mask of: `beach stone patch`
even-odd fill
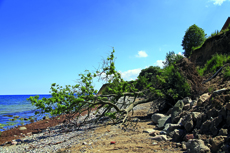
[[[25,127],[20,127],[19,129],[20,131],[27,130],[27,128]]]

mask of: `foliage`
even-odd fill
[[[185,50],[184,55],[188,58],[192,53],[192,48],[195,49],[192,47],[196,47],[199,46],[204,42],[206,38],[205,39],[206,34],[205,34],[203,29],[201,28],[200,28],[194,24],[195,25],[190,26],[186,31],[183,39],[182,42],[183,49]]]
[[[158,85],[156,88],[160,89],[160,91],[158,94],[162,95],[162,98],[164,98],[172,103],[174,103],[178,100],[182,98],[190,95],[190,87],[185,78],[179,73],[178,68],[177,69],[174,65],[174,63],[163,69],[161,75],[157,75],[157,79]]]
[[[138,78],[135,85],[138,90],[141,90],[145,88],[150,82],[153,83],[156,78],[156,75],[159,75],[160,73],[161,68],[158,66],[149,66],[148,68],[144,69],[143,68],[138,76]]]
[[[224,79],[225,79],[230,77],[230,67],[228,65],[224,70]]]
[[[213,73],[215,72],[226,63],[229,62],[230,62],[230,55],[226,56],[227,55],[218,54],[214,54],[216,55],[213,55],[211,59],[207,61],[207,62],[203,68],[201,68],[197,69],[198,73],[200,73],[198,74],[202,76],[206,73]]]
[[[183,58],[183,56],[178,54],[175,54],[174,51],[168,51],[170,52],[166,54],[166,59],[164,63],[163,61],[164,67],[170,66],[168,65],[174,64],[179,61],[179,60]]]

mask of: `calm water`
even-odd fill
[[[36,112],[36,107],[31,105],[30,101],[27,101],[26,98],[28,98],[31,96],[36,96],[34,95],[0,95],[0,124],[12,124],[9,126],[4,126],[2,130],[0,127],[0,131],[3,131],[7,129],[5,128],[9,128],[16,127],[14,126],[25,124],[23,125],[30,123],[30,121],[22,120],[18,119],[14,121],[10,121],[9,119],[13,119],[13,117],[9,117],[5,115],[8,115],[19,116],[19,118],[28,118],[31,116],[35,117],[39,120],[42,119],[43,116],[34,116],[35,110]],[[51,98],[51,95],[39,95],[39,99],[43,98],[43,97],[47,98]],[[49,113],[48,115],[50,116]]]

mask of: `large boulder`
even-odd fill
[[[152,122],[158,124],[158,120],[166,116],[166,115],[159,113],[154,113],[151,117]]]
[[[177,115],[181,113],[184,106],[183,100],[178,100],[176,104],[174,105],[171,115],[171,119],[172,123],[176,123],[174,120],[174,119]]]
[[[199,139],[190,139],[186,144],[187,152],[192,153],[210,153],[210,149],[203,143],[205,142]]]
[[[166,116],[164,117],[163,117],[158,120],[158,124],[157,127],[161,129],[163,129],[165,125],[165,124],[170,123],[171,123],[171,117],[170,116]]]
[[[192,114],[188,114],[182,121],[182,123],[187,132],[190,132],[193,128],[194,127]]]

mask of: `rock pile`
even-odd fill
[[[181,143],[182,149],[187,151],[191,153],[208,152],[230,152],[230,141],[228,132],[230,128],[230,104],[229,102],[230,98],[229,93],[230,89],[225,88],[214,92],[210,95],[206,93],[200,96],[199,99],[193,100],[187,97],[182,100],[177,101],[173,108],[169,110],[166,114],[154,113],[152,116],[152,122],[157,125],[158,132],[155,131],[149,134],[154,137],[150,138],[152,139],[162,141],[172,140]]]

